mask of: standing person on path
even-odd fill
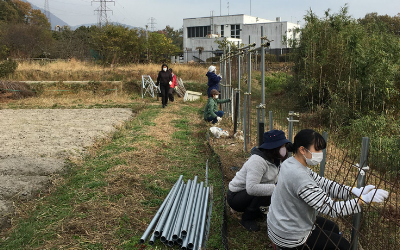
[[[293,152],[294,156],[289,158],[282,163],[277,184],[271,198],[271,203],[267,217],[268,235],[272,242],[283,249],[298,249],[333,250],[337,249],[344,250],[350,250],[350,244],[342,235],[337,224],[320,216],[316,216],[316,212],[328,215],[332,217],[349,215],[361,212],[361,205],[365,203],[382,202],[388,197],[388,191],[377,189],[372,184],[362,188],[354,188],[337,183],[320,176],[311,170],[307,165],[317,165],[324,159],[322,150],[326,148],[326,142],[320,134],[310,129],[304,129],[297,133],[294,139],[294,143],[288,143],[287,148],[289,152]],[[353,193],[357,198],[351,198]],[[335,199],[343,199],[341,201]]]
[[[204,114],[204,120],[208,122],[212,122],[212,124],[214,124],[222,120],[222,115],[223,117],[224,113],[222,110],[218,110],[218,103],[224,103],[232,101],[229,99],[221,99],[223,100],[218,99],[220,93],[215,89],[214,89],[212,90],[211,91],[211,97],[208,98],[208,101],[205,107]]]
[[[249,231],[260,231],[255,219],[265,217],[260,207],[269,206],[271,202],[271,196],[275,188],[281,163],[281,162],[287,158],[287,151],[285,145],[290,142],[286,139],[284,131],[279,130],[271,130],[263,134],[263,144],[258,147],[251,150],[251,157],[245,162],[243,166],[236,174],[234,178],[230,181],[227,193],[227,201],[230,207],[236,211],[243,212],[241,220],[241,224]]]
[[[222,77],[217,75],[216,72],[216,67],[212,65],[211,65],[208,70],[208,71],[206,75],[208,78],[208,88],[207,93],[208,97],[212,97],[211,92],[212,89],[216,89],[219,93],[219,82],[221,81]]]
[[[172,68],[169,68],[169,70],[172,76],[172,84],[170,84],[170,86],[168,94],[169,101],[174,102],[174,93],[177,87],[177,81],[176,77],[173,72]]]
[[[170,71],[168,71],[168,66],[165,64],[163,64],[161,68],[161,70],[158,75],[156,85],[160,87],[162,99],[162,108],[166,108],[164,107],[167,106],[168,100],[168,94],[170,86],[172,83],[172,76]]]

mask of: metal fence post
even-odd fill
[[[368,170],[367,162],[368,156],[370,138],[366,137],[362,137],[362,144],[360,160],[359,167],[359,173],[357,181],[357,188],[360,188],[365,186],[365,175],[366,175],[365,171]],[[358,235],[360,227],[360,223],[362,215],[362,212],[358,213],[353,216],[353,226],[351,236],[352,250],[357,250],[358,248]]]
[[[235,99],[234,106],[235,104],[234,117],[234,134],[236,134],[237,130],[238,120],[239,116],[238,118],[239,104],[239,92],[241,92],[237,89],[235,89],[236,93],[235,94]]]
[[[258,141],[257,145],[260,146],[263,142],[263,135],[265,130],[265,126],[262,117],[262,113],[264,113],[265,107],[263,104],[259,104],[261,105],[257,106],[257,139],[258,137],[257,143]]]
[[[288,129],[288,138],[290,139],[287,139],[291,142],[293,142],[293,119],[294,111],[289,111],[289,115],[288,122],[289,122]]]
[[[244,97],[243,114],[243,127],[244,145],[244,151],[247,152],[247,102],[248,92],[244,93]]]
[[[323,149],[323,159],[320,164],[320,168],[319,175],[323,177],[324,177],[325,168],[326,162],[326,149],[327,148]],[[327,142],[327,136],[328,136],[327,132],[323,132],[323,134],[322,135],[326,142]]]
[[[273,130],[273,111],[269,111],[269,130]]]

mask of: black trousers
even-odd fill
[[[283,249],[310,250],[308,249],[317,250],[333,250],[337,249],[344,250],[350,250],[350,244],[339,232],[339,228],[337,224],[329,220],[319,216],[317,216],[315,229],[314,229],[304,245],[293,248],[280,248]]]
[[[160,84],[161,95],[162,99],[162,105],[166,105],[168,102],[168,92],[170,88],[169,84]]]
[[[271,196],[252,196],[248,194],[245,190],[238,192],[231,192],[229,189],[227,192],[227,202],[231,208],[238,212],[244,212],[242,216],[242,220],[254,220],[264,215],[260,210],[260,206],[269,206],[271,202]]]

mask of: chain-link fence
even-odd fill
[[[400,244],[400,218],[399,199],[397,194],[400,190],[399,183],[399,170],[400,164],[396,157],[392,158],[392,154],[399,154],[399,150],[390,149],[390,152],[382,146],[383,142],[377,142],[375,138],[368,138],[367,133],[364,138],[350,139],[350,137],[339,137],[338,129],[324,134],[328,142],[324,164],[312,169],[323,176],[342,185],[362,187],[369,184],[388,191],[390,196],[382,203],[372,203],[363,205],[362,213],[331,219],[338,224],[344,237],[350,241],[353,250],[358,249],[397,249]],[[296,108],[284,105],[274,107],[265,102],[264,93],[261,93],[261,98],[252,96],[251,78],[252,65],[257,57],[250,45],[237,52],[221,55],[220,67],[221,73],[224,77],[223,81],[222,96],[226,97],[231,96],[233,100],[232,105],[221,107],[230,111],[235,132],[242,130],[244,138],[243,147],[244,151],[249,152],[252,147],[256,146],[260,143],[263,132],[273,129],[283,130],[291,142],[298,131],[306,128],[316,130],[322,134],[325,130],[303,110],[295,110]],[[266,66],[261,61],[261,70]]]

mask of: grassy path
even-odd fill
[[[203,102],[185,103],[178,101],[161,110],[159,103],[150,105],[138,112],[135,117],[106,139],[99,142],[89,150],[90,154],[80,161],[70,162],[68,172],[62,178],[56,179],[54,185],[35,201],[19,203],[17,212],[20,219],[14,223],[14,227],[0,238],[0,249],[131,249],[160,248],[164,245],[158,243],[153,247],[138,244],[139,239],[169,191],[180,175],[184,175],[184,180],[193,179],[196,174],[200,181],[204,181],[206,159],[212,156],[205,141],[206,125],[201,121]],[[214,185],[214,201],[211,232],[208,245],[209,249],[222,249],[220,233],[222,201],[221,178],[216,158],[211,158],[209,178],[210,184]]]

